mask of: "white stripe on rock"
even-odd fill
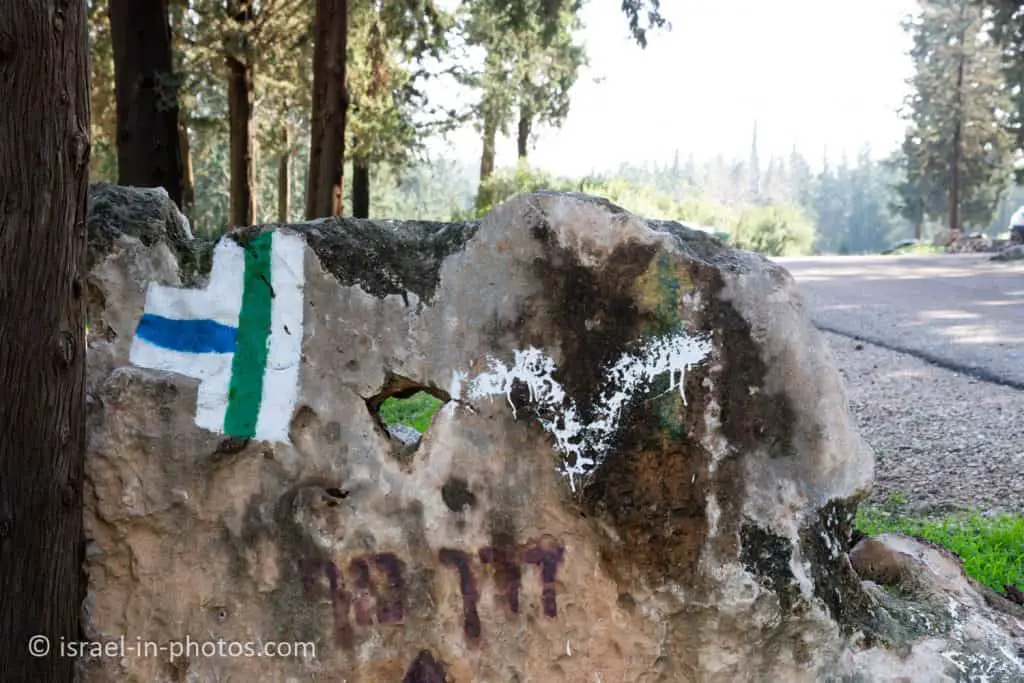
[[[229,238],[223,238],[215,247],[212,266],[208,284],[204,289],[183,289],[150,283],[147,290],[145,312],[172,319],[208,319],[233,327],[237,327],[241,308],[245,262],[244,250]],[[191,376],[183,369],[174,371]]]
[[[257,422],[255,439],[288,443],[291,419],[297,398],[303,339],[303,301],[305,242],[298,236],[275,231],[271,251],[271,282],[274,294],[271,312],[271,330],[261,403]]]

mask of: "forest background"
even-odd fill
[[[906,129],[901,146],[879,150],[866,143],[854,152],[792,148],[786,154],[761,152],[755,115],[743,133],[749,140],[749,152],[740,157],[676,149],[668,161],[631,160],[578,177],[559,176],[531,163],[539,145],[565,124],[596,45],[587,44],[583,19],[589,5],[579,0],[378,0],[372,3],[301,0],[177,0],[138,4],[120,0],[89,0],[93,147],[90,179],[135,184],[159,174],[179,176],[171,193],[201,236],[213,237],[236,225],[300,220],[330,213],[365,217],[448,221],[478,216],[514,194],[540,188],[581,191],[604,196],[643,216],[683,221],[719,233],[741,247],[773,255],[877,252],[904,238],[925,239],[949,227],[998,235],[1024,197],[1014,175],[1021,166],[1020,19],[1013,3],[981,3],[970,0],[920,0],[902,22],[911,64],[903,105],[892,113]],[[324,136],[314,130],[314,46],[319,35],[344,24],[331,67],[343,74],[345,103],[340,126],[344,158],[337,206],[331,212],[311,208],[311,141]],[[660,3],[626,0],[619,28],[635,50],[675,38]],[[171,144],[154,145],[160,118],[175,127],[177,164],[165,161]],[[595,148],[637,131],[624,125],[593,140]],[[438,142],[462,130],[460,155]],[[502,140],[514,141],[516,155],[497,163]],[[466,162],[465,130],[474,131],[475,160]],[[167,31],[166,48],[138,27]],[[135,102],[142,91],[158,102],[146,112]]]

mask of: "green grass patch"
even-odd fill
[[[974,511],[934,517],[917,517],[903,514],[899,510],[906,501],[906,497],[896,493],[881,505],[860,506],[857,517],[857,528],[866,535],[876,535],[886,533],[898,533],[922,538],[942,546],[955,553],[963,560],[965,571],[968,575],[1001,594],[1005,593],[1004,586],[1008,584],[1024,589],[1024,515],[1014,514],[983,515]]]
[[[882,252],[884,255],[923,255],[940,254],[945,253],[945,248],[928,243],[919,243],[912,245],[904,246]]]
[[[433,416],[444,402],[423,391],[421,391],[406,399],[388,398],[381,405],[379,414],[385,425],[403,424],[413,428],[422,434],[426,431]]]

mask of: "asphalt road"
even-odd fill
[[[940,365],[982,379],[1024,389],[1024,262],[997,263],[989,261],[987,255],[967,255],[782,258],[774,260],[791,272],[807,299],[810,316],[820,328],[857,338],[911,354]]]

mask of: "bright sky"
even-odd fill
[[[864,143],[870,143],[877,158],[898,145],[905,126],[896,113],[907,91],[905,80],[910,75],[909,42],[899,23],[917,4],[912,0],[662,0],[663,12],[672,24],[672,31],[653,34],[645,51],[631,40],[618,0],[588,0],[583,36],[591,62],[573,89],[570,115],[562,129],[540,131],[530,161],[554,173],[576,175],[613,168],[621,163],[670,162],[677,147],[683,160],[691,151],[699,161],[719,154],[744,159],[749,155],[752,127],[757,120],[761,159],[766,160],[771,153],[787,154],[794,143],[816,167],[827,149],[834,160],[845,149],[851,158]],[[478,164],[481,143],[478,135],[470,129],[451,135],[451,155]],[[515,140],[501,140],[498,147],[498,167],[515,164]]]

